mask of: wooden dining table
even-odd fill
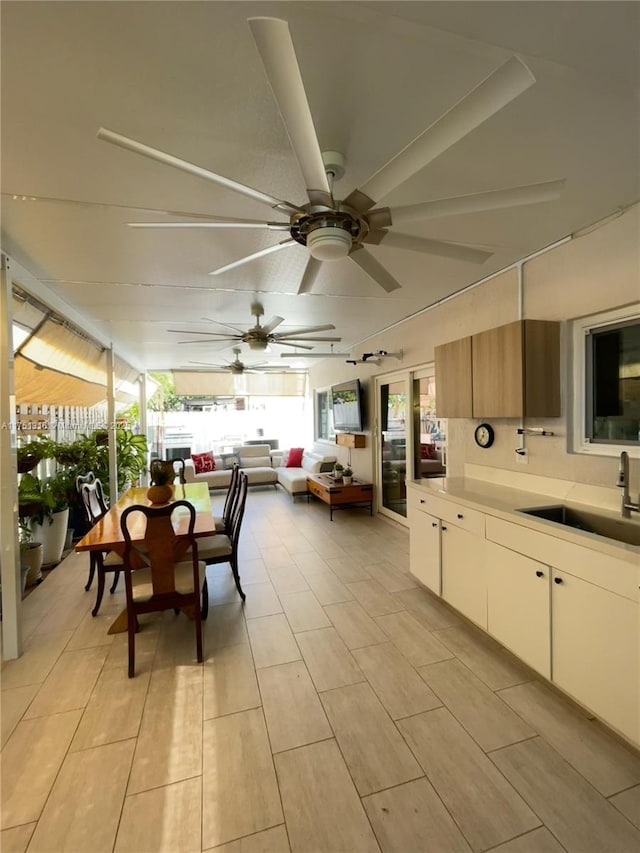
[[[123,555],[125,543],[121,528],[121,516],[128,507],[136,505],[152,506],[147,496],[147,487],[132,487],[126,491],[108,511],[85,535],[75,546],[76,552],[95,551],[113,551],[119,555]],[[194,533],[195,537],[215,536],[215,523],[212,513],[208,485],[204,483],[173,484],[173,496],[171,501],[185,500],[194,506],[196,513]],[[133,543],[143,541],[146,527],[146,519],[143,514],[134,514],[128,525],[131,537]],[[186,508],[182,507],[172,517],[174,531],[178,537],[187,535],[190,516]],[[126,631],[126,607],[109,629],[110,634]]]

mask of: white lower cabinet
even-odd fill
[[[553,569],[552,598],[552,679],[561,688],[636,743],[640,743],[640,613],[638,603],[564,572]]]
[[[487,622],[488,632],[530,666],[547,678],[551,678],[550,591],[550,571],[549,567],[521,554],[487,541],[485,545],[485,557],[487,569]]]
[[[449,522],[442,521],[441,526],[441,549],[442,597],[470,620],[487,630],[487,580],[484,553],[485,540]]]
[[[418,580],[436,594],[440,595],[441,587],[440,519],[410,506],[409,511],[410,535],[410,571]]]

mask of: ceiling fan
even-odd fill
[[[204,366],[221,371],[227,371],[234,375],[241,375],[245,373],[270,372],[286,372],[288,368],[284,367],[270,366],[265,362],[260,362],[249,365],[245,365],[240,359],[240,355],[241,351],[240,347],[234,347],[232,350],[235,356],[234,361],[227,361],[223,364],[215,364],[207,362],[190,361],[189,364]]]
[[[381,199],[533,85],[536,79],[528,68],[516,55],[485,78],[344,200],[333,198],[333,182],[344,175],[344,157],[338,152],[321,152],[287,21],[267,17],[253,17],[248,21],[294,152],[307,187],[308,202],[297,204],[282,200],[110,130],[100,127],[97,137],[170,166],[214,182],[269,206],[289,220],[267,221],[214,218],[210,221],[128,223],[135,228],[226,228],[265,229],[289,233],[284,240],[212,271],[213,276],[296,244],[306,246],[310,255],[297,293],[309,293],[323,263],[349,257],[388,293],[401,286],[365,246],[381,245],[443,256],[455,260],[482,264],[492,253],[470,246],[396,233],[388,228],[415,220],[544,202],[558,197],[565,182],[556,180],[391,208],[376,206]]]
[[[336,325],[330,324],[302,327],[279,333],[274,331],[285,319],[274,315],[265,326],[260,324],[260,317],[264,315],[264,307],[258,302],[251,304],[251,313],[256,319],[255,325],[246,331],[226,323],[208,318],[202,318],[210,322],[216,323],[234,332],[217,332],[169,329],[169,333],[207,335],[211,337],[205,340],[191,340],[179,341],[180,344],[205,343],[210,343],[212,337],[221,341],[230,341],[247,344],[251,350],[266,350],[270,344],[295,347],[302,350],[312,350],[314,347],[302,343],[303,341],[314,342],[341,342],[341,337],[309,337],[313,333],[334,330]]]

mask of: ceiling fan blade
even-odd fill
[[[288,337],[288,335],[285,339],[279,338],[274,343],[289,343],[295,341],[322,342],[339,342],[343,339],[340,337],[311,337],[307,336],[295,337]]]
[[[275,340],[270,343],[282,346],[289,346],[294,347],[301,350],[311,350],[314,348],[300,343],[292,343],[285,341]]]
[[[212,367],[220,370],[224,370],[228,369],[230,362],[224,365],[216,364],[205,362],[193,361],[189,361],[188,364],[198,365],[203,366]]]
[[[322,265],[321,261],[310,256],[302,277],[298,291],[298,295],[308,293],[311,291]]]
[[[249,220],[245,221],[233,220],[225,221],[221,220],[215,221],[209,221],[204,220],[195,222],[130,222],[126,224],[133,228],[173,228],[194,229],[198,228],[221,229],[263,229],[275,231],[289,231],[289,223],[263,222],[256,220]]]
[[[492,256],[492,252],[458,244],[390,232],[387,232],[379,244],[384,246],[420,252],[472,263],[482,263]]]
[[[220,343],[223,341],[212,341],[209,339],[201,339],[197,340],[191,340],[177,341],[176,344],[200,344],[205,343],[209,344],[214,343]]]
[[[187,161],[105,128],[100,127],[97,133],[97,138],[177,169],[213,182],[233,191],[249,197],[270,207],[292,213],[299,210],[296,206],[257,190],[217,174]]]
[[[274,245],[261,250],[210,272],[209,275],[218,275],[235,268],[268,255],[279,250],[299,245],[292,239],[290,238]]]
[[[302,327],[286,331],[278,334],[277,337],[286,339],[293,335],[299,336],[304,334],[325,331],[331,331],[336,329],[335,324],[325,324],[322,325]]]
[[[436,200],[391,209],[392,221],[394,225],[410,221],[444,217],[459,214],[465,214],[539,203],[559,198],[567,180],[557,180],[527,185]]]
[[[226,328],[231,329],[240,337],[244,334],[244,331],[232,325],[212,318],[206,317],[202,317],[203,320],[220,325]],[[222,334],[220,333],[211,333],[214,334]],[[241,351],[238,349],[238,353]]]
[[[249,18],[249,25],[263,62],[267,76],[293,149],[299,164],[308,191],[323,191],[330,195],[331,190],[326,174],[322,155],[287,21],[266,17]]]
[[[381,264],[364,247],[360,247],[352,251],[349,257],[369,275],[388,293],[401,288],[401,286]]]
[[[277,328],[283,321],[284,323],[284,318],[280,317],[276,315],[271,318],[268,323],[262,326],[263,331],[267,334],[271,334],[275,328]]]
[[[240,339],[242,334],[241,332],[236,336],[231,336],[227,334],[215,332],[204,331],[167,329],[167,332],[183,334],[189,334],[196,335],[205,334],[209,336],[221,337],[225,340],[233,340]]]
[[[398,154],[388,162],[360,187],[360,192],[377,201],[382,198],[513,100],[535,83],[535,78],[529,69],[518,57],[514,56],[488,76],[410,143]]]

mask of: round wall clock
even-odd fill
[[[488,448],[494,443],[494,429],[487,423],[482,423],[476,427],[474,434],[475,441],[481,448]]]

